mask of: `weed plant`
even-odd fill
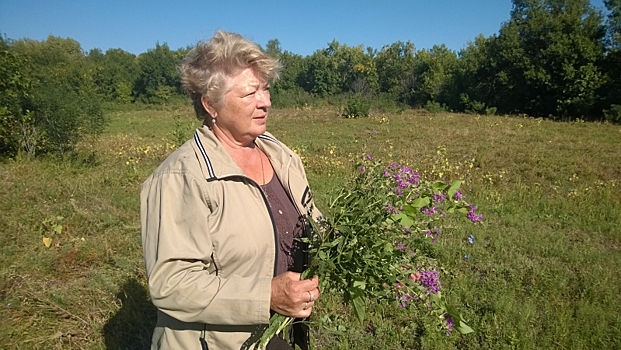
[[[406,110],[401,113],[371,113],[368,119],[342,119],[337,108],[307,108],[272,110],[269,130],[302,156],[319,208],[330,214],[330,201],[351,175],[352,161],[368,153],[386,161],[407,165],[425,177],[464,181],[461,189],[486,217],[481,225],[454,225],[454,229],[444,231],[434,244],[435,258],[444,266],[443,297],[457,306],[475,333],[464,335],[431,332],[428,324],[397,306],[367,302],[365,319],[361,324],[339,294],[325,293],[317,304],[314,316],[332,327],[313,327],[313,343],[317,349],[621,349],[621,199],[621,129],[618,125],[579,122],[565,123],[523,117],[483,116]],[[112,125],[101,138],[78,144],[78,156],[61,163],[55,158],[31,159],[19,156],[0,161],[0,314],[2,321],[0,344],[1,349],[148,349],[156,313],[148,300],[139,234],[139,188],[142,181],[175,148],[173,107],[168,109],[108,110]],[[191,108],[177,111],[190,125],[197,126]]]

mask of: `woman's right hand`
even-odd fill
[[[311,279],[304,280],[300,280],[300,273],[288,271],[273,278],[271,284],[271,295],[270,306],[273,311],[286,316],[290,316],[298,318],[305,318],[310,316],[315,300],[319,298],[320,294],[319,287],[319,278],[316,276]]]

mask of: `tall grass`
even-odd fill
[[[621,349],[621,126],[589,123],[561,123],[532,118],[470,115],[408,111],[398,114],[377,113],[365,119],[342,119],[336,109],[306,107],[301,109],[273,109],[268,129],[302,156],[319,206],[323,209],[351,171],[353,162],[366,155],[407,164],[430,176],[466,180],[467,195],[485,216],[483,225],[458,227],[444,233],[436,245],[436,255],[448,267],[443,280],[448,299],[458,306],[476,332],[470,335],[445,337],[432,332],[397,306],[369,305],[369,318],[360,326],[341,304],[339,295],[324,295],[316,316],[330,322],[337,334],[315,328],[315,346],[327,349]],[[0,348],[7,349],[147,349],[155,315],[147,295],[140,247],[138,194],[141,181],[173,150],[178,135],[196,125],[190,108],[172,109],[109,110],[112,125],[102,138],[81,143],[78,157],[62,164],[51,158],[32,160],[20,157],[0,163],[0,319]],[[180,126],[174,114],[187,118],[187,126]],[[467,236],[475,236],[474,244],[467,243]],[[42,238],[52,238],[48,248]]]

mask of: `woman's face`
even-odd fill
[[[253,69],[248,68],[232,78],[230,82],[231,89],[225,94],[224,103],[222,106],[213,109],[216,113],[216,124],[214,127],[219,129],[232,141],[241,145],[246,145],[253,141],[257,137],[266,131],[266,124],[268,111],[271,106],[270,93],[268,84],[257,77]]]

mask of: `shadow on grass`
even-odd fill
[[[131,279],[126,282],[116,296],[121,301],[122,305],[116,314],[108,321],[104,327],[104,333],[106,348],[110,350],[120,350],[149,349],[151,342],[151,336],[157,320],[156,309],[151,303],[148,298],[148,290],[135,279]]]

